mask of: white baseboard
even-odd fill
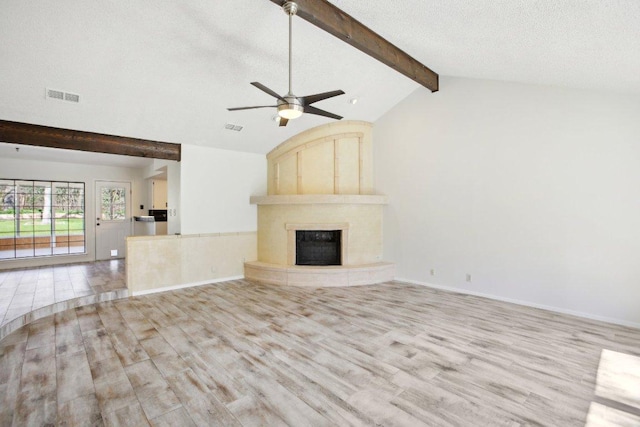
[[[394,281],[429,287],[446,291],[482,297],[494,300],[526,306],[579,317],[625,326],[636,328],[640,328],[640,323],[627,321],[626,320],[595,315],[589,313],[565,309],[563,308],[514,299],[478,292],[446,286],[438,285],[409,279],[397,278]]]
[[[132,292],[131,296],[139,296],[157,293],[169,291],[177,290],[190,287],[195,287],[210,284],[218,283],[233,280],[243,279],[244,278],[243,274],[238,276],[234,276],[223,278],[213,279],[183,284],[169,286],[151,289],[147,290],[139,291]]]

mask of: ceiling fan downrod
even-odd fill
[[[292,88],[292,24],[293,16],[298,12],[298,6],[296,2],[292,1],[286,1],[282,7],[283,11],[288,14],[289,18],[289,86],[288,95],[293,97]]]

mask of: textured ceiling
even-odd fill
[[[92,2],[76,0],[41,1],[0,0],[0,119],[140,138],[265,153],[291,135],[331,120],[307,114],[279,129],[273,119],[275,108],[228,113],[226,107],[272,104],[272,98],[248,84],[256,80],[284,95],[287,90],[287,16],[269,0],[207,1],[184,0],[179,2],[137,1]],[[636,0],[538,0],[465,0],[441,1],[429,0],[381,1],[332,0],[338,6],[441,75],[555,85],[640,94],[640,3]],[[298,96],[342,88],[348,95],[317,103],[318,107],[353,119],[374,121],[419,86],[412,81],[297,17],[294,22],[294,92]],[[44,99],[46,87],[81,94],[80,104]],[[226,122],[245,126],[241,133],[224,130]],[[360,100],[354,106],[347,101],[354,96]]]

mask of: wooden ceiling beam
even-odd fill
[[[297,15],[316,26],[322,29],[410,78],[433,92],[439,91],[439,75],[433,71],[364,25],[326,0],[295,0],[298,6]],[[281,7],[287,0],[269,0]]]
[[[0,142],[92,152],[180,161],[181,155],[181,144],[154,141],[65,129],[15,122],[0,120]]]

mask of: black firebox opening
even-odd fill
[[[341,265],[341,230],[296,230],[296,265],[311,265],[318,266]]]

